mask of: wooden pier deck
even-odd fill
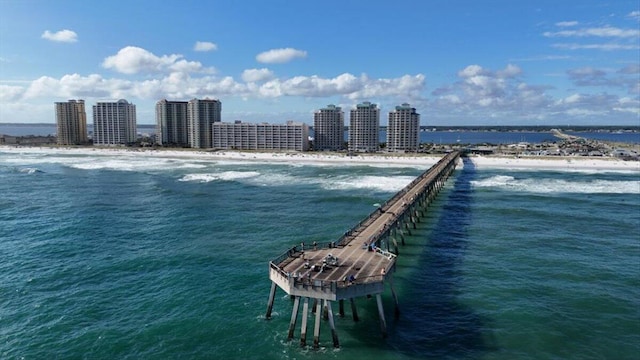
[[[404,235],[416,228],[416,224],[426,208],[436,195],[457,164],[460,152],[453,152],[445,156],[436,164],[422,174],[337,240],[327,243],[303,243],[293,246],[280,256],[270,262],[270,279],[272,283],[266,317],[270,319],[275,291],[277,286],[295,299],[289,334],[290,340],[293,335],[300,299],[304,299],[303,324],[301,343],[305,345],[306,323],[306,314],[309,299],[314,299],[319,313],[321,300],[331,314],[331,301],[340,301],[340,316],[344,315],[342,300],[350,299],[354,320],[358,318],[353,298],[376,295],[377,299],[383,335],[387,335],[380,294],[384,291],[385,283],[389,284],[398,310],[397,298],[393,286],[393,275],[398,248],[398,242],[404,243]],[[339,346],[332,317],[329,319],[334,337],[334,346]],[[317,330],[314,336],[314,347],[318,346],[319,317],[316,321]]]

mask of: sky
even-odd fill
[[[125,99],[137,106],[137,124],[155,124],[155,103],[159,100],[219,99],[222,103],[222,121],[283,123],[290,120],[313,124],[313,112],[331,103],[343,108],[348,125],[348,111],[363,100],[375,103],[381,108],[381,125],[386,125],[388,112],[404,102],[416,108],[423,126],[472,125],[640,125],[640,2],[636,0],[394,0],[286,1],[282,0],[166,1],[0,0],[0,123],[55,123],[54,102],[81,99],[86,101],[88,122],[92,119],[91,106],[97,102]]]

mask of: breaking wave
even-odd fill
[[[512,191],[538,193],[608,193],[631,194],[640,194],[640,181],[635,180],[617,181],[610,180],[576,181],[569,181],[561,179],[518,179],[512,176],[502,175],[498,175],[481,180],[471,181],[472,186],[476,188],[495,188]]]

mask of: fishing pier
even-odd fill
[[[412,230],[424,215],[426,209],[454,170],[460,156],[460,152],[453,152],[446,155],[434,165],[419,176],[352,228],[343,234],[338,240],[327,243],[302,243],[292,247],[269,263],[269,277],[272,283],[267,305],[266,318],[270,320],[277,286],[292,297],[294,302],[289,326],[288,339],[293,339],[301,303],[302,307],[300,338],[301,345],[306,346],[309,307],[309,301],[313,301],[311,306],[315,316],[313,342],[313,347],[318,349],[321,319],[321,313],[329,323],[334,347],[339,347],[339,341],[334,322],[332,303],[337,301],[339,305],[339,315],[344,316],[344,300],[350,300],[351,313],[354,321],[359,321],[354,298],[363,296],[376,297],[382,335],[387,336],[385,315],[381,296],[387,283],[394,299],[395,315],[399,314],[398,299],[393,283],[396,260],[399,253],[398,243],[405,245],[405,235],[410,235]]]

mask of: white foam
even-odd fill
[[[394,176],[390,177],[376,176],[365,176],[355,177],[350,176],[333,179],[326,179],[320,184],[324,189],[331,190],[371,189],[386,192],[395,192],[400,190],[412,181],[414,180],[414,177],[408,176]]]
[[[190,182],[188,181],[199,182],[224,181],[231,181],[250,178],[257,177],[261,173],[253,171],[225,171],[218,173],[191,174],[184,175],[179,181],[183,181]]]
[[[530,178],[524,179],[517,179],[512,176],[498,175],[486,179],[475,181],[471,181],[472,186],[479,188],[498,188],[502,190],[536,193],[605,193],[618,194],[640,194],[640,181],[616,181],[612,180],[576,181],[570,181],[559,179],[534,179]]]
[[[23,173],[32,174],[39,172],[42,172],[38,169],[36,168],[26,167],[28,168],[23,168],[19,169],[19,172]]]

